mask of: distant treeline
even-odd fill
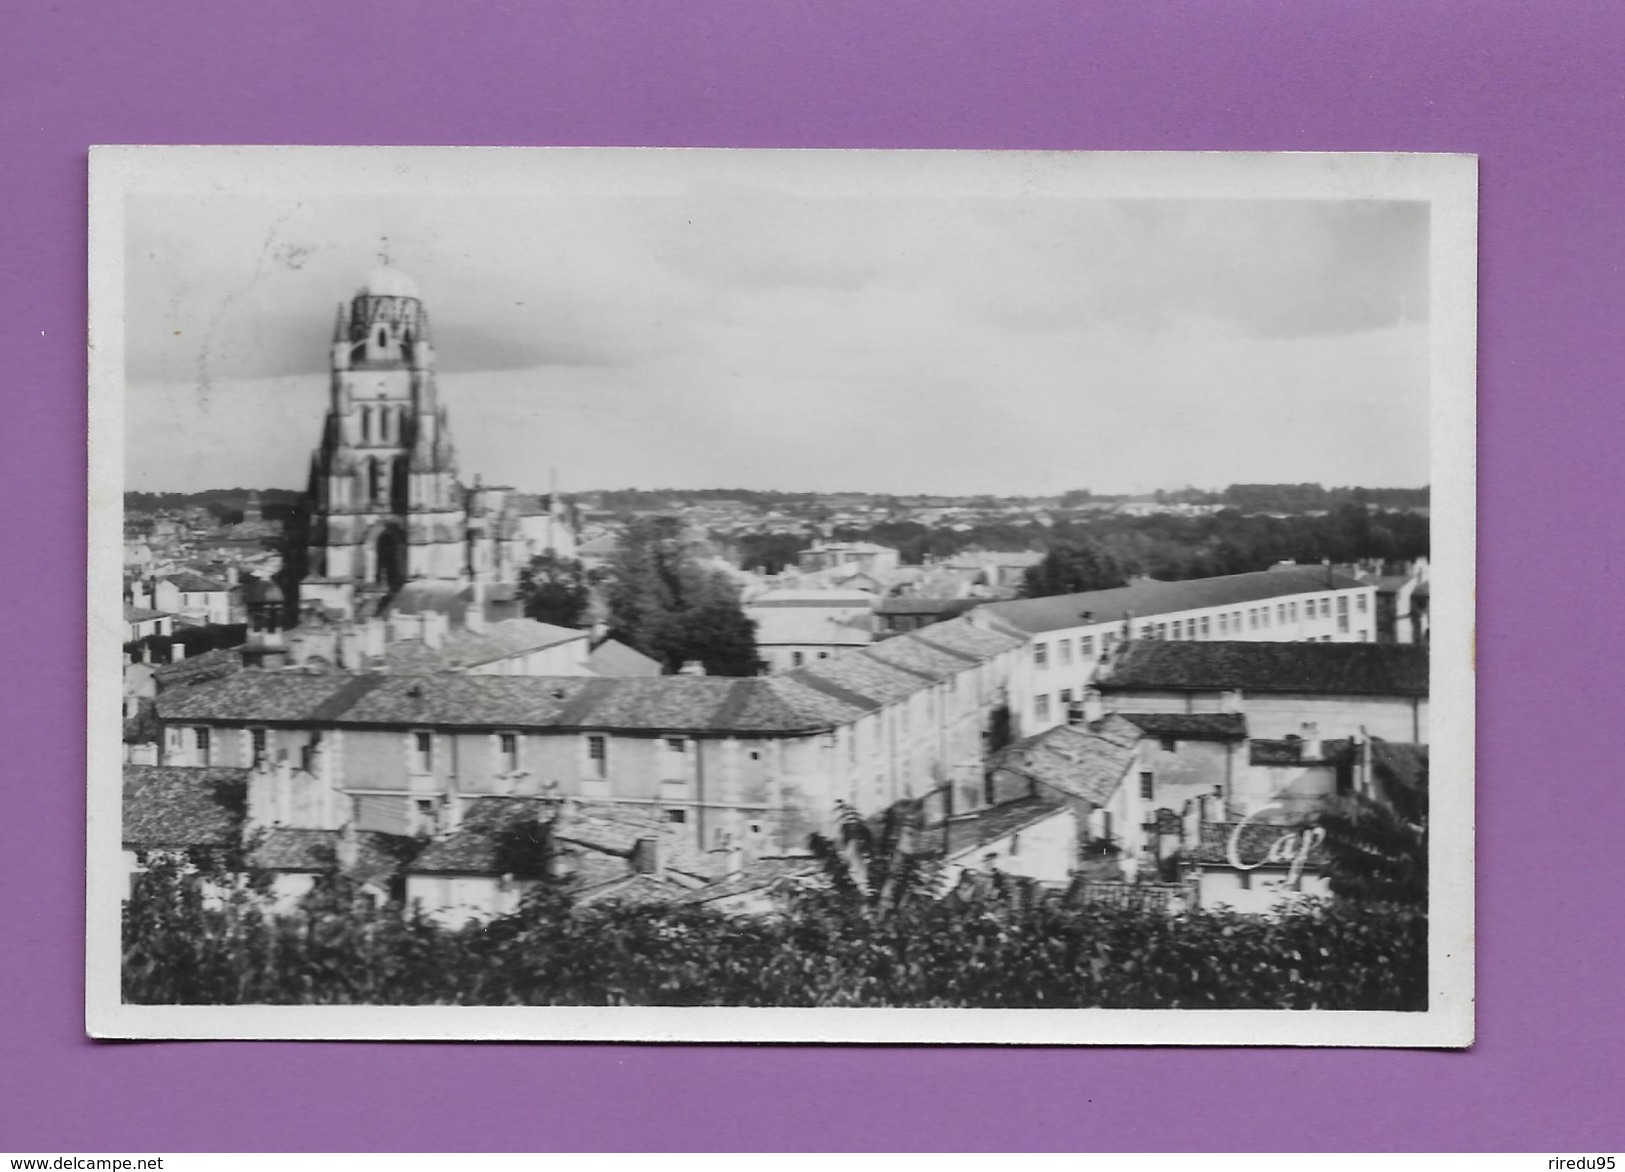
[[[1286,513],[1326,511],[1349,504],[1399,510],[1429,507],[1430,487],[1408,488],[1324,487],[1317,483],[1295,484],[1233,484],[1217,492],[1188,487],[1176,490],[1157,490],[1148,498],[1158,504],[1185,504],[1234,508],[1243,512],[1277,512]],[[1068,509],[1145,500],[1147,496],[1101,495],[1086,489],[1076,489],[1061,495],[1060,506]]]
[[[206,490],[193,493],[131,491],[124,493],[125,512],[152,512],[160,510],[179,510],[194,507],[203,507],[223,523],[234,523],[241,520],[250,491],[258,491],[263,515],[266,519],[279,519],[292,514],[302,502],[304,494],[298,490],[274,488],[254,490],[239,487]]]
[[[1322,514],[1267,515],[1228,509],[1204,515],[1156,514],[1145,516],[1110,514],[1063,520],[1049,527],[1034,521],[1002,521],[975,525],[964,530],[928,526],[912,521],[889,521],[866,527],[837,527],[835,539],[870,541],[898,549],[907,564],[949,559],[971,548],[998,551],[1046,551],[1063,544],[1099,543],[1131,576],[1143,574],[1169,581],[1263,570],[1280,561],[1344,563],[1362,559],[1409,560],[1430,554],[1429,517],[1419,513],[1369,509],[1349,502]],[[746,534],[717,539],[731,545],[744,568],[773,573],[796,562],[800,552],[810,546],[813,537],[793,534]]]

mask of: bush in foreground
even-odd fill
[[[558,893],[538,892],[513,915],[455,930],[443,929],[398,904],[375,908],[340,881],[317,889],[294,914],[275,916],[251,883],[222,899],[205,899],[198,875],[161,862],[139,877],[124,916],[124,997],[134,1003],[1046,1007],[1420,1010],[1426,1005],[1426,915],[1416,908],[1317,902],[1268,918],[1218,910],[1174,916],[1126,909],[1012,901],[913,903],[888,916],[854,915],[847,904],[816,893],[792,917],[736,919],[695,907],[573,907]]]

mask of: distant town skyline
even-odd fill
[[[1428,484],[1428,223],[1425,203],[1375,200],[1075,198],[1003,190],[911,195],[875,176],[834,193],[760,152],[649,152],[611,172],[602,157],[579,151],[537,168],[530,191],[325,191],[289,180],[285,188],[133,194],[127,202],[125,253],[126,487],[179,493],[247,483],[301,488],[327,400],[325,367],[334,308],[384,259],[416,280],[434,325],[442,391],[467,477],[540,491],[555,467],[565,492],[628,486],[959,496],[1048,496],[1083,487],[1107,494],[1261,482],[1410,487]],[[1020,170],[1019,160],[967,155],[933,165]],[[839,151],[826,156],[828,170],[851,173],[861,160]]]

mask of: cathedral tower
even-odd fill
[[[410,580],[466,580],[466,507],[456,476],[456,457],[444,409],[439,405],[428,316],[411,279],[387,266],[370,275],[349,303],[339,307],[332,346],[330,400],[320,444],[312,459],[309,489],[311,512],[307,580],[312,586],[347,587],[354,595],[386,598]],[[332,589],[315,592],[333,597]]]

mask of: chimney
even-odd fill
[[[645,874],[658,879],[664,877],[665,854],[664,845],[658,836],[645,836],[637,839],[629,859],[633,873]]]
[[[437,651],[443,644],[448,622],[446,615],[440,612],[425,611],[422,616],[422,639],[426,647]]]
[[[353,822],[348,822],[340,829],[336,849],[337,862],[340,871],[348,873],[354,870],[359,860],[359,845],[357,832]]]
[[[363,653],[370,658],[381,658],[385,655],[386,637],[385,623],[383,619],[375,616],[368,619],[363,626],[361,634]]]
[[[1301,751],[1303,760],[1317,761],[1323,759],[1323,744],[1321,740],[1316,722],[1302,722],[1301,727],[1301,736],[1302,742]]]
[[[186,646],[177,640],[171,643],[170,648],[170,663],[178,663],[182,661],[186,658]]]

